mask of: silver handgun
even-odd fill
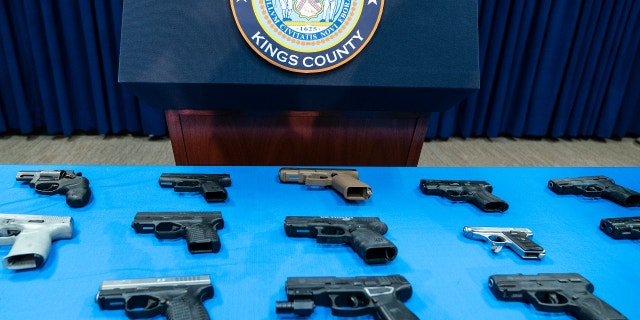
[[[3,258],[3,263],[6,268],[15,270],[19,270],[37,268],[44,264],[50,251],[52,241],[60,239],[69,239],[72,237],[73,221],[71,217],[67,216],[47,216],[15,214],[0,214],[0,245],[13,245],[7,256]]]
[[[103,281],[95,298],[96,302],[102,310],[113,310],[124,309],[127,316],[132,319],[145,318],[151,318],[162,315],[171,320],[209,320],[210,318],[202,302],[207,299],[213,298],[214,292],[209,275],[202,275],[198,276],[153,278],[130,279],[124,280],[111,280]]]
[[[521,256],[522,259],[542,259],[545,255],[545,250],[533,241],[528,239],[534,235],[531,230],[527,228],[493,227],[479,227],[465,226],[463,229],[463,235],[468,238],[477,240],[490,241],[493,253],[498,253],[506,246]]]

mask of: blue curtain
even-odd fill
[[[144,105],[117,83],[117,77],[122,7],[122,0],[56,0],[16,0],[0,2],[0,132],[39,133],[70,135],[77,131],[102,134],[127,132],[151,135],[165,135],[167,131],[163,112]]]
[[[479,5],[479,29],[481,89],[448,111],[432,114],[426,138],[458,136],[496,136],[500,135],[568,137],[620,137],[640,134],[640,0],[480,0]],[[127,132],[165,136],[167,131],[163,112],[145,105],[117,83],[118,55],[122,8],[122,0],[9,0],[0,2],[0,132],[64,134],[69,135],[79,131],[104,134]]]
[[[494,137],[499,135],[567,137],[597,137],[606,138],[640,134],[640,0],[481,0],[479,4],[479,59],[481,71],[481,89],[447,112],[432,114],[426,138],[436,138],[482,136]]]

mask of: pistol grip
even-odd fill
[[[202,184],[200,189],[201,193],[204,197],[207,202],[224,202],[227,198],[227,193],[226,189],[219,184],[214,182],[206,182]]]
[[[419,318],[404,305],[404,303],[398,300],[394,299],[394,300],[380,306],[375,310],[374,317],[377,320],[396,320],[400,319],[405,320],[418,320]]]
[[[166,314],[167,320],[210,320],[209,316],[206,310],[200,301],[187,294],[171,300],[167,301],[167,305]]]
[[[25,230],[16,236],[15,241],[10,251],[7,256],[3,258],[3,264],[7,269],[20,270],[38,268],[43,265],[47,258],[50,251],[52,241],[49,233],[44,231]]]
[[[509,239],[515,244],[515,248],[511,246],[511,249],[515,251],[524,259],[542,259],[546,254],[544,249],[536,243],[529,238],[526,233],[522,232],[512,231],[503,233]]]
[[[634,191],[618,185],[612,185],[607,190],[602,193],[602,197],[625,207],[629,207],[640,206],[640,194]]]
[[[474,196],[469,199],[469,201],[485,212],[505,212],[508,208],[508,204],[504,201],[498,197],[487,191],[479,192],[474,194]]]
[[[592,320],[626,320],[628,319],[604,301],[591,294],[586,294],[579,298],[578,297],[579,305],[571,310],[570,313],[579,319]]]
[[[189,252],[194,253],[216,253],[220,251],[221,245],[219,236],[215,230],[205,225],[199,224],[187,228],[186,234],[186,238]]]
[[[89,179],[82,177],[75,177],[79,180],[74,183],[70,183],[66,185],[60,189],[60,193],[66,194],[66,203],[71,207],[75,208],[79,208],[85,206],[89,202],[91,195],[91,191],[89,187]]]
[[[332,188],[343,196],[347,200],[366,200],[371,197],[372,193],[370,186],[349,174],[343,173],[335,175],[332,179]]]
[[[397,255],[397,250],[396,246],[382,235],[368,228],[360,228],[353,231],[350,243],[353,248],[367,264],[373,264],[386,263],[394,260]]]

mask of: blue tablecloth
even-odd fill
[[[640,168],[382,168],[358,167],[361,179],[373,188],[371,200],[349,203],[333,190],[310,189],[298,184],[281,184],[277,178],[278,167],[203,167],[2,165],[0,169],[0,213],[72,216],[75,222],[73,239],[55,241],[48,259],[42,268],[18,272],[1,268],[0,313],[4,319],[125,319],[124,310],[101,311],[94,300],[102,280],[184,276],[207,274],[211,277],[216,296],[203,304],[213,319],[292,319],[275,313],[275,301],[286,300],[284,284],[287,277],[327,276],[345,277],[398,274],[405,276],[413,285],[413,295],[405,305],[422,319],[573,319],[567,315],[541,312],[524,303],[498,301],[489,290],[486,280],[494,274],[580,273],[594,284],[596,294],[630,319],[640,319],[638,291],[640,284],[640,240],[613,240],[598,229],[601,218],[640,216],[640,207],[626,208],[606,200],[591,200],[576,196],[557,196],[546,187],[549,179],[605,174],[632,190],[640,191]],[[314,239],[286,237],[282,220],[289,215],[342,216],[377,216],[390,227],[386,237],[399,248],[396,260],[384,265],[367,265],[348,247],[317,244]],[[219,232],[223,248],[216,254],[189,254],[185,240],[159,240],[150,234],[136,234],[131,226],[135,214],[141,211],[221,211],[226,225]],[[81,172],[90,180],[93,196],[88,206],[76,209],[68,207],[63,196],[44,196],[14,179],[18,170],[69,169]],[[485,213],[468,203],[453,203],[440,197],[423,195],[418,188],[420,179],[484,180],[493,185],[493,193],[508,202],[510,207],[505,213]],[[541,260],[523,260],[508,248],[494,255],[486,243],[465,238],[461,231],[464,226],[526,227],[534,232],[533,240],[545,248],[547,255]],[[230,173],[233,180],[225,203],[207,203],[199,194],[179,193],[158,186],[160,173]],[[317,308],[310,319],[330,319],[329,308]],[[1,246],[0,255],[5,257],[10,246]]]

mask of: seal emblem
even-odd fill
[[[308,73],[324,72],[338,67],[348,62],[361,52],[372,37],[379,23],[383,10],[384,0],[230,0],[232,11],[239,30],[244,39],[256,53],[269,62],[279,67],[293,72]]]

